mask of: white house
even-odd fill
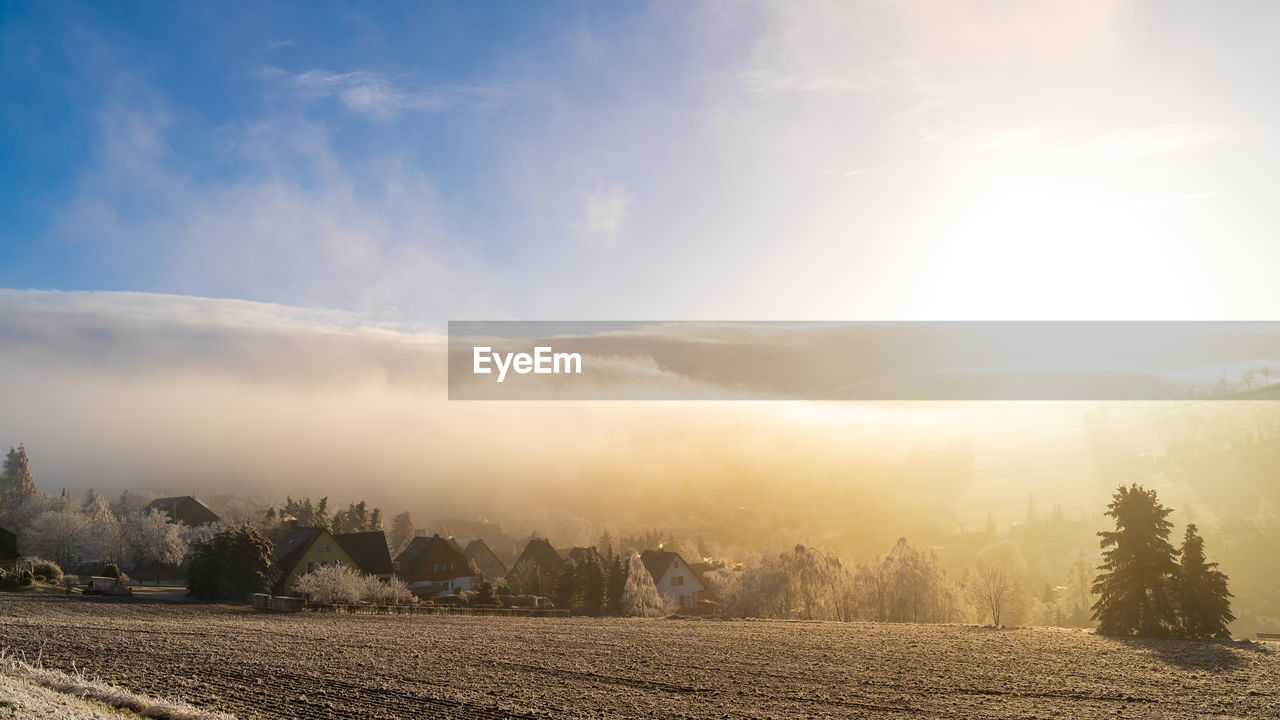
[[[701,600],[708,599],[708,589],[698,573],[693,570],[678,553],[660,550],[645,550],[641,556],[642,562],[650,574],[661,597],[669,603],[682,610],[693,610]]]

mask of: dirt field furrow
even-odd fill
[[[137,691],[174,697],[243,717],[304,719],[497,718],[876,718],[1280,718],[1280,647],[1253,643],[1118,640],[1073,630],[877,624],[304,614],[267,616],[236,606],[101,602],[44,598],[0,600],[0,647],[60,669],[75,669]]]

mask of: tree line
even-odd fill
[[[194,596],[233,598],[268,581],[272,540],[294,523],[343,533],[382,530],[382,511],[361,501],[331,513],[327,498],[293,500],[266,512],[261,528],[187,527],[169,522],[163,512],[134,510],[127,490],[121,497],[116,512],[107,500],[92,491],[79,503],[66,492],[52,496],[36,489],[25,447],[10,448],[0,474],[0,524],[19,530],[24,547],[65,567],[88,558],[105,563],[129,559],[137,566],[190,562]],[[982,549],[973,568],[957,579],[949,577],[932,550],[918,550],[902,537],[889,552],[866,562],[850,564],[831,553],[801,543],[783,553],[763,553],[732,568],[722,567],[703,575],[726,616],[912,622],[965,622],[977,617],[997,625],[1024,612],[1029,597],[1019,578],[1025,564],[1016,545],[1006,540]],[[1232,620],[1228,579],[1205,555],[1204,541],[1194,523],[1186,526],[1180,547],[1171,544],[1171,510],[1160,503],[1155,491],[1137,485],[1119,486],[1104,514],[1115,522],[1115,530],[1099,532],[1103,563],[1096,574],[1082,552],[1065,577],[1066,596],[1056,602],[1048,588],[1043,598],[1029,600],[1049,609],[1040,618],[1049,624],[1080,623],[1086,614],[1103,634],[1153,636],[1226,636]],[[504,581],[516,593],[541,594],[543,575],[550,575],[557,606],[590,615],[646,615],[666,611],[637,552],[615,553],[613,538],[606,532],[597,547],[579,548],[552,574],[527,561],[515,566]],[[659,530],[621,538],[620,547],[661,546],[667,538]],[[414,530],[407,512],[393,519],[392,542],[408,540]]]

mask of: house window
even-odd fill
[[[433,571],[438,573],[441,570],[439,562],[433,565]]]
[[[678,597],[679,603],[679,607],[683,609],[684,608],[686,607],[685,598],[686,597],[682,595]]]
[[[310,561],[307,564],[307,572],[311,572],[314,568],[315,567],[315,563]]]
[[[323,552],[323,544],[319,543],[316,546],[315,551],[318,552],[316,553]]]
[[[332,552],[332,544],[330,543],[326,543],[325,546],[325,552]]]
[[[684,576],[674,576],[671,580],[671,586],[680,586],[684,584]]]
[[[672,566],[678,568],[679,566],[679,560],[677,559],[673,559],[672,564]]]

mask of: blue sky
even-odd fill
[[[441,328],[448,318],[750,318],[773,319],[1255,317],[1280,311],[1264,268],[1280,259],[1273,237],[1279,158],[1274,4],[1241,2],[1220,13],[1194,3],[953,3],[791,3],[209,4],[49,2],[5,4],[0,29],[0,248],[0,287],[195,295],[347,310]]]
[[[282,187],[305,203],[322,202],[328,187],[374,216],[415,215],[382,231],[399,235],[405,251],[424,250],[450,270],[468,263],[491,270],[496,283],[530,260],[531,232],[541,231],[561,209],[533,207],[525,185],[531,173],[554,173],[588,194],[601,187],[607,232],[610,160],[608,149],[585,148],[581,157],[548,159],[538,143],[565,142],[595,115],[604,121],[638,95],[679,92],[680,36],[658,18],[620,6],[603,15],[598,5],[464,4],[319,4],[300,6],[51,3],[8,5],[3,18],[4,52],[0,88],[5,100],[0,188],[5,256],[0,285],[77,290],[138,290],[370,308],[356,294],[308,292],[287,267],[241,283],[224,270],[173,272],[187,240],[147,236],[168,230],[181,236],[184,222],[217,222],[176,218],[165,202],[186,202],[242,187]],[[241,247],[244,260],[288,264],[288,256]],[[610,67],[596,67],[592,57],[608,46]],[[537,258],[557,255],[554,237]],[[362,279],[376,285],[381,267]],[[170,195],[175,182],[188,192]]]

